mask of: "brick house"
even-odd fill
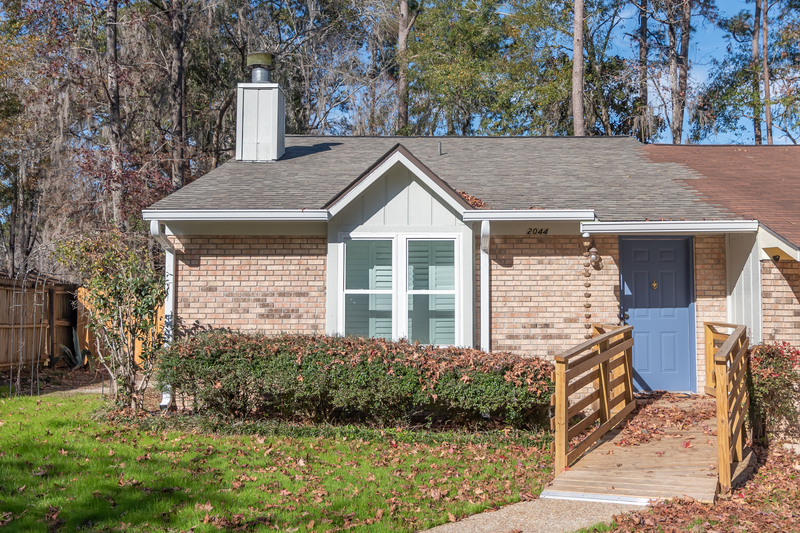
[[[593,323],[634,324],[636,386],[647,389],[700,391],[705,380],[703,326],[704,321],[746,323],[754,340],[786,340],[800,345],[800,194],[798,190],[799,147],[749,147],[645,146],[630,138],[345,137],[284,135],[284,96],[276,83],[245,83],[238,88],[236,157],[142,212],[167,252],[168,316],[212,326],[279,332],[347,334],[411,339],[426,344],[471,346],[547,357],[583,340]]]

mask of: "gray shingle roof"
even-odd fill
[[[627,137],[547,138],[523,137],[364,137],[286,136],[286,155],[276,163],[228,162],[153,205],[150,209],[320,209],[399,142],[449,185],[483,200],[493,209],[594,209],[599,220],[717,219],[738,218],[722,207],[709,204],[689,183],[704,177],[676,163],[655,163],[643,154],[640,143]],[[438,142],[442,142],[442,156],[438,155]]]

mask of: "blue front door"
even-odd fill
[[[620,238],[622,312],[625,323],[633,326],[634,347],[633,352],[634,386],[640,390],[694,391],[695,386],[694,348],[691,262],[691,238],[639,239]]]

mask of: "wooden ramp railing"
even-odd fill
[[[743,422],[749,407],[749,399],[747,389],[747,376],[749,368],[749,343],[746,326],[715,323],[705,323],[706,335],[705,339],[707,368],[706,393],[716,396],[717,410],[718,464],[720,491],[724,493],[730,490],[734,463],[742,461],[745,438]],[[722,329],[733,329],[729,334],[722,333]]]
[[[555,455],[555,475],[559,474],[592,445],[626,417],[635,407],[632,382],[632,326],[617,327],[597,325],[594,329],[595,337],[555,357],[555,414],[552,423],[555,433],[554,451]],[[580,442],[573,450],[569,450],[570,441],[587,430],[599,420],[600,425]],[[594,392],[571,403],[569,398],[593,383],[595,387]],[[598,406],[589,415],[570,426],[570,420],[594,404]]]

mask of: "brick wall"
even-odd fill
[[[795,346],[800,346],[800,263],[794,262],[775,262],[766,260],[761,262],[762,290],[763,337],[764,342],[783,341],[788,342]]]
[[[312,333],[325,331],[326,238],[309,236],[252,237],[180,236],[172,238],[176,246],[177,274],[177,315],[186,327],[196,322],[205,325],[272,332]]]
[[[586,333],[585,322],[618,324],[619,273],[618,268],[618,237],[595,237],[596,246],[603,257],[604,268],[600,270],[591,269],[591,277],[584,277],[583,238],[570,236],[522,236],[493,236],[490,245],[491,271],[492,350],[517,352],[525,355],[552,356],[583,340]],[[476,261],[476,278],[478,314],[476,329],[480,330],[480,253],[479,246]],[[587,310],[583,305],[588,302],[593,306]],[[587,280],[592,287],[584,287]],[[585,318],[588,311],[592,317]]]
[[[591,278],[584,277],[582,238],[565,236],[492,236],[490,252],[492,276],[492,349],[496,351],[511,351],[524,354],[550,357],[572,345],[582,342],[587,331],[584,326],[585,322],[617,324],[619,309],[619,240],[617,236],[595,236],[595,244],[603,258],[603,269],[591,269]],[[724,237],[715,235],[694,237],[696,338],[697,350],[697,382],[699,391],[705,385],[704,321],[726,322],[726,274]],[[479,252],[476,261],[478,305],[476,329],[480,329],[480,265]],[[584,305],[591,302],[591,317],[586,319]],[[589,289],[583,285],[587,280],[593,285]]]
[[[706,367],[705,363],[704,322],[727,322],[727,297],[725,240],[723,235],[711,235],[694,237],[695,287],[696,342],[697,364],[697,390],[702,392],[705,385]]]

